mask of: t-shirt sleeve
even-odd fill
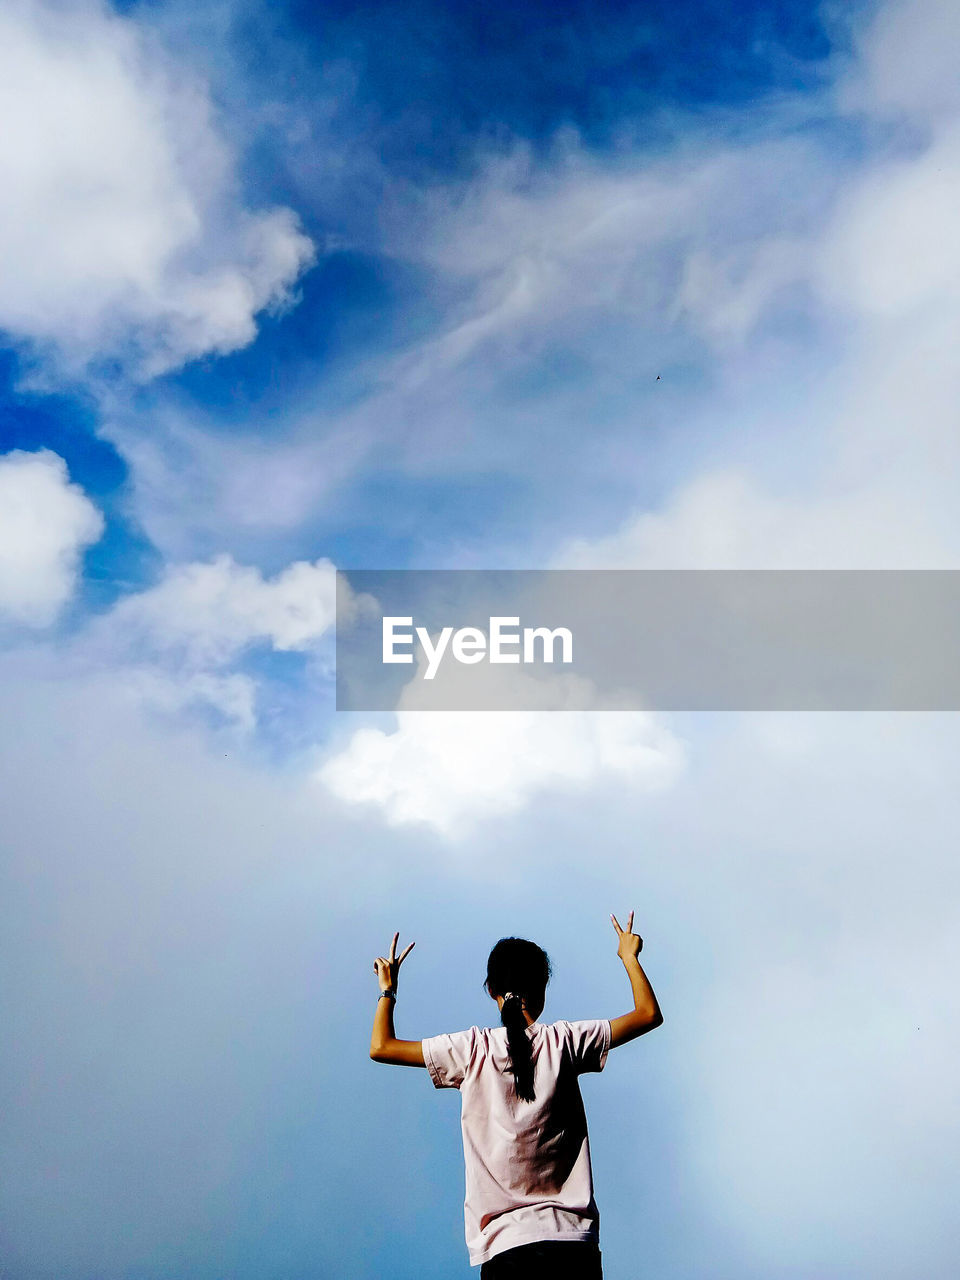
[[[477,1028],[473,1027],[466,1031],[439,1035],[422,1040],[421,1044],[425,1063],[436,1088],[459,1088],[475,1053]]]
[[[568,1023],[570,1049],[577,1073],[600,1072],[604,1067],[611,1042],[611,1026],[609,1020],[583,1020]]]

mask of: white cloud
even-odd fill
[[[169,567],[158,585],[122,599],[103,621],[103,632],[124,648],[180,656],[193,666],[222,667],[248,646],[262,642],[279,651],[304,651],[331,629],[335,615],[335,568],[328,560],[294,563],[272,578],[265,578],[258,568],[238,564],[226,553],[206,563],[193,563]]]
[[[314,251],[289,208],[253,212],[240,204],[232,158],[218,137],[204,87],[183,75],[134,19],[118,16],[94,1],[69,7],[40,0],[21,0],[0,12],[0,111],[6,123],[0,141],[0,184],[6,193],[0,212],[0,325],[19,338],[55,347],[71,367],[100,357],[121,359],[142,376],[154,375],[207,352],[227,352],[250,343],[256,332],[255,314],[282,302]]]
[[[0,457],[0,613],[31,626],[48,626],[73,593],[84,548],[98,540],[104,528],[101,514],[78,486],[70,482],[65,460],[48,450],[31,453],[17,450]]]
[[[598,705],[590,683],[568,675],[541,682],[521,672],[488,666],[482,669],[502,704],[505,685],[527,704],[538,704],[546,710],[489,712],[425,711],[417,708],[425,700],[423,683],[406,685],[398,704],[395,730],[388,732],[370,727],[357,730],[343,748],[329,757],[318,771],[318,781],[346,803],[372,805],[389,825],[427,824],[447,838],[461,838],[484,820],[516,814],[543,793],[562,787],[582,793],[609,780],[644,791],[656,791],[671,784],[683,770],[683,744],[652,715],[631,711],[589,709]],[[431,699],[437,695],[437,687],[465,677],[452,667],[441,671],[428,693]],[[474,680],[481,669],[470,669]]]
[[[251,651],[260,648],[307,654],[315,673],[326,679],[331,657],[328,642],[336,615],[336,570],[329,560],[296,561],[270,578],[255,566],[241,565],[224,553],[211,560],[169,566],[156,586],[124,596],[107,612],[96,617],[73,639],[67,656],[81,671],[108,671],[127,693],[174,719],[199,708],[213,711],[216,719],[245,734],[256,730],[262,681],[255,670],[244,665]],[[341,608],[364,607],[368,598],[341,595]]]

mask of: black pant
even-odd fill
[[[602,1280],[601,1255],[598,1245],[588,1241],[569,1241],[553,1240],[522,1245],[500,1253],[481,1265],[480,1280]]]

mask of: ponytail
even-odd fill
[[[517,1096],[529,1102],[535,1099],[532,1049],[523,1008],[524,1000],[542,1005],[545,988],[550,976],[550,964],[546,953],[537,945],[524,939],[504,938],[499,941],[491,952],[488,961],[486,987],[491,996],[502,996],[501,1021],[506,1029],[511,1071]]]
[[[526,1033],[527,1023],[524,1015],[521,995],[511,992],[504,1000],[501,1011],[501,1021],[507,1031],[507,1040],[517,1096],[528,1101],[534,1100],[532,1049],[529,1038]]]

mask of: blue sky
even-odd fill
[[[586,1084],[607,1271],[675,1277],[949,1277],[956,1263],[956,998],[955,721],[950,715],[649,715],[583,711],[428,715],[410,697],[396,717],[336,714],[332,678],[333,568],[958,568],[957,463],[960,132],[956,10],[943,0],[828,6],[768,3],[297,5],[23,1],[0,8],[0,319],[0,776],[3,793],[4,1076],[9,1120],[0,1150],[0,1259],[12,1280],[466,1276],[456,1098],[435,1094],[424,1073],[389,1071],[366,1058],[375,956],[395,929],[416,940],[396,1012],[401,1036],[427,1035],[491,1019],[480,985],[488,947],[502,934],[533,935],[555,961],[547,1017],[616,1016],[629,1000],[607,914],[634,908],[667,1022]]]

